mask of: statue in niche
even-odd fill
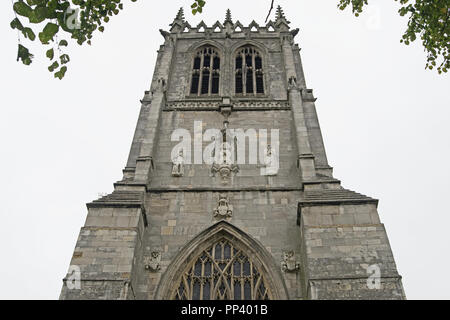
[[[297,82],[297,78],[295,76],[291,76],[288,81],[288,87],[290,90],[296,88],[298,88]]]
[[[172,169],[172,176],[177,177],[182,177],[184,174],[184,162],[183,150],[180,150],[179,154],[172,159],[173,166]]]
[[[217,151],[215,148],[214,153],[215,162],[212,166],[211,171],[214,176],[217,173],[219,173],[222,179],[222,184],[227,184],[233,173],[239,172],[239,167],[233,163],[233,149],[228,141],[229,139],[227,132],[228,126],[228,121],[224,121],[224,127],[221,131],[222,135],[222,141],[223,141],[218,149],[219,154],[216,156],[215,152]]]
[[[233,208],[229,203],[228,199],[226,195],[221,194],[219,197],[218,207],[214,210],[213,215],[215,218],[222,219],[231,218],[233,215]]]
[[[281,270],[284,272],[297,272],[300,268],[300,264],[296,261],[294,251],[285,251],[287,252],[283,252],[283,260],[281,263]]]
[[[274,176],[278,174],[279,168],[279,159],[275,151],[271,146],[272,145],[268,145],[264,154],[264,158],[263,160],[264,166],[261,170],[261,174],[263,175],[270,176]]]

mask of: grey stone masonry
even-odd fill
[[[88,215],[79,235],[67,275],[63,281],[60,299],[175,299],[184,277],[188,277],[200,252],[218,241],[230,241],[236,249],[246,254],[262,275],[268,298],[297,300],[314,299],[405,299],[401,278],[397,270],[384,225],[380,221],[377,210],[378,200],[343,188],[328,163],[316,110],[316,101],[312,89],[307,88],[299,47],[294,40],[300,30],[292,28],[280,6],[276,11],[276,19],[264,25],[253,22],[246,27],[227,11],[224,23],[217,21],[211,27],[202,22],[192,27],[185,19],[181,9],[167,31],[159,30],[165,42],[159,49],[152,82],[141,101],[141,109],[122,180],[116,182],[112,193],[88,204]],[[215,142],[207,138],[207,132],[227,133],[225,129],[239,130],[245,138],[245,163],[207,162],[206,152]],[[231,286],[226,296],[221,296],[213,286],[205,299],[233,298],[235,293]],[[271,162],[275,154],[279,169],[267,175],[266,155]],[[192,140],[186,142],[189,148],[174,154],[175,147],[184,141],[185,136]],[[261,141],[267,135],[267,141],[253,149],[252,138]],[[227,140],[237,153],[239,141]],[[251,157],[257,153],[258,161],[252,162]],[[251,299],[258,299],[256,288]],[[183,139],[173,132],[183,132]]]

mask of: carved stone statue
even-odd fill
[[[281,270],[284,272],[297,272],[300,268],[300,264],[296,261],[294,252],[292,251],[288,251],[283,253],[283,260],[281,263]]]
[[[218,207],[215,209],[213,214],[215,218],[223,219],[230,218],[233,216],[233,208],[229,203],[228,199],[226,195],[220,195],[219,200]]]
[[[153,272],[157,272],[157,271],[161,270],[160,262],[161,260],[161,253],[156,251],[153,251],[150,256],[144,258],[145,269]]]
[[[222,184],[227,184],[229,181],[233,173],[239,172],[239,167],[235,164],[233,164],[233,149],[230,143],[228,142],[229,138],[227,134],[228,125],[228,121],[224,121],[224,127],[221,131],[222,135],[223,143],[220,145],[219,150],[214,150],[219,152],[218,157],[214,157],[216,158],[215,162],[212,166],[211,171],[214,177],[218,172],[222,179]]]
[[[275,152],[272,148],[271,145],[268,145],[264,156],[264,166],[262,169],[262,174],[268,176],[273,176],[278,174],[279,168],[279,159]]]
[[[184,174],[184,162],[183,150],[180,150],[179,154],[172,159],[173,166],[172,169],[172,176],[177,177],[182,177]]]
[[[288,85],[288,89],[291,90],[295,88],[296,89],[298,89],[297,80],[298,79],[294,76],[292,76],[289,78]]]

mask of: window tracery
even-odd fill
[[[271,294],[265,283],[264,276],[248,255],[241,249],[237,247],[229,239],[223,238],[215,242],[189,263],[181,276],[181,280],[177,286],[172,296],[173,300],[271,300]]]
[[[199,49],[194,57],[192,71],[190,94],[199,96],[204,95],[214,95],[219,94],[220,74],[221,60],[218,51],[212,47],[203,47]]]
[[[249,46],[245,46],[238,51],[235,58],[235,93],[238,95],[253,95],[264,94],[264,75],[262,57],[259,51],[253,47]]]

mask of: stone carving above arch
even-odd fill
[[[217,207],[214,209],[213,214],[214,218],[222,220],[223,219],[230,219],[233,215],[233,207],[229,202],[228,196],[225,194],[220,194],[219,199]]]
[[[204,290],[210,290],[210,296],[206,293],[202,297],[209,297],[213,299],[231,299],[244,297],[234,293],[240,290],[247,295],[249,290],[244,287],[246,282],[243,280],[241,287],[232,287],[226,283],[224,277],[230,277],[229,271],[231,267],[236,268],[235,263],[240,266],[241,274],[237,278],[245,279],[244,268],[252,270],[247,278],[252,280],[253,295],[249,298],[257,299],[288,300],[288,294],[279,268],[270,254],[260,243],[233,225],[225,221],[221,221],[202,232],[187,244],[177,255],[162,276],[155,298],[159,300],[168,300],[178,298],[187,299],[192,299],[193,295],[192,287],[184,293],[180,292],[180,288],[188,286],[189,276],[192,281],[207,281],[204,274],[200,276],[196,276],[195,272],[197,263],[207,264],[216,275],[210,288]],[[216,247],[221,250],[216,259],[216,252]],[[202,293],[204,288],[202,283]]]

